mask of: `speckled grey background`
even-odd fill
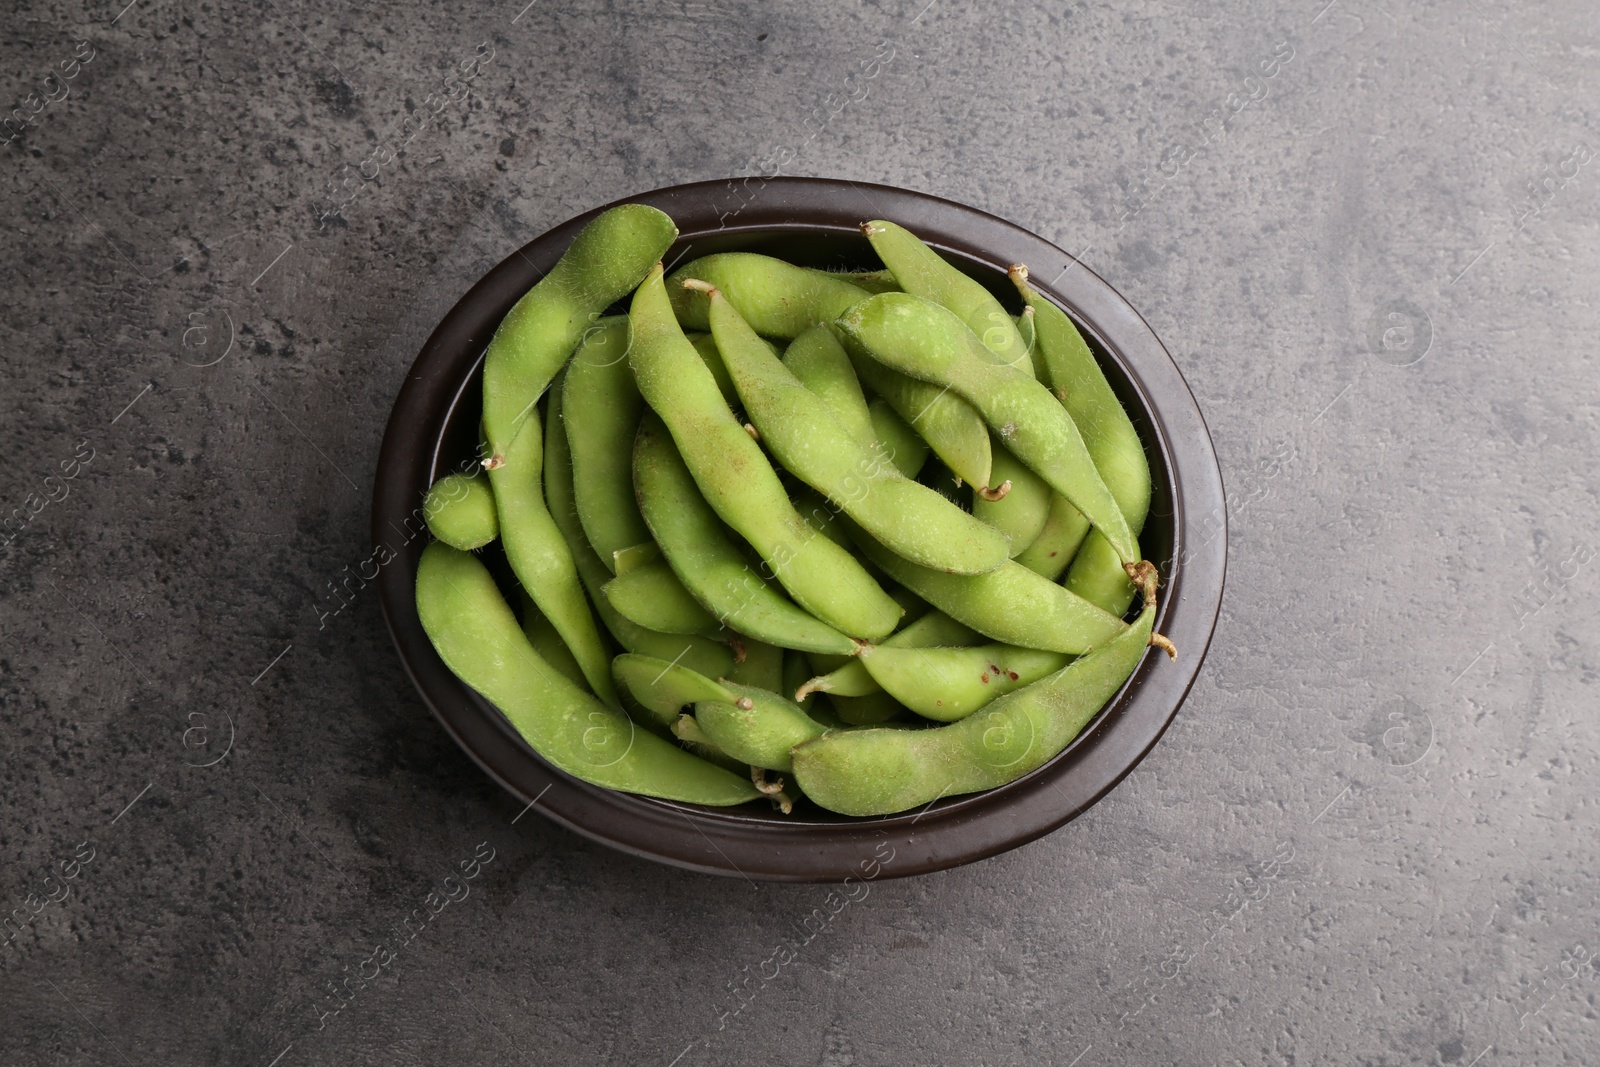
[[[23,2],[0,16],[0,105],[17,108],[0,155],[0,791],[0,1063],[9,1064],[1078,1064],[1578,1064],[1600,1060],[1596,809],[1596,466],[1600,21],[1589,3],[1248,0],[1237,5],[858,3],[311,4],[303,0]],[[871,885],[780,969],[765,963],[830,892],[689,875],[612,854],[520,811],[459,753],[409,689],[368,588],[344,607],[331,588],[364,558],[372,471],[388,405],[429,327],[488,266],[548,226],[627,192],[774,167],[907,186],[982,206],[1078,252],[1147,315],[1188,377],[1214,432],[1231,498],[1230,586],[1207,670],[1159,748],[1108,799],[1059,833],[1000,858],[936,876]],[[397,929],[464,865],[477,877],[402,947]]]

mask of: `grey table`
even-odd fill
[[[7,1064],[1078,1064],[1590,1064],[1600,1057],[1595,807],[1597,638],[1589,621],[1596,534],[1597,53],[1600,25],[1591,4],[1292,2],[973,7],[950,0],[770,7],[735,3],[410,5],[116,0],[29,4],[4,15],[1,250],[0,849],[0,1062]],[[856,896],[684,874],[619,856],[527,814],[457,751],[408,687],[360,570],[376,450],[390,402],[429,327],[485,269],[549,225],[633,190],[760,170],[913,186],[991,210],[1074,250],[1145,313],[1190,379],[1216,438],[1230,492],[1230,583],[1216,640],[1198,686],[1156,751],[1106,800],[1063,830],[1013,853],[938,876],[868,885]]]

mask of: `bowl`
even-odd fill
[[[973,862],[1032,841],[1076,817],[1109,792],[1150,751],[1176,714],[1199,671],[1214,630],[1224,585],[1226,525],[1223,487],[1212,442],[1188,385],[1151,328],[1126,300],[1073,256],[1016,225],[968,206],[904,189],[825,179],[778,177],[684,184],[626,198],[665,210],[681,229],[666,263],[721,251],[757,250],[810,266],[861,269],[878,266],[858,223],[880,217],[902,223],[1017,312],[1021,306],[1005,272],[1009,263],[1027,263],[1036,289],[1072,314],[1134,421],[1150,458],[1154,497],[1140,547],[1160,566],[1163,592],[1155,627],[1180,650],[1176,663],[1152,650],[1096,719],[1057,758],[1015,782],[987,792],[936,801],[922,810],[878,818],[845,818],[805,804],[786,817],[759,801],[733,809],[713,809],[616,792],[576,780],[545,763],[491,705],[455,678],[435,653],[420,623],[414,601],[414,578],[426,535],[420,509],[429,484],[476,454],[483,351],[503,315],[555,262],[599,208],[555,227],[500,262],[459,300],[424,344],[395,402],[380,451],[371,529],[380,561],[379,592],[389,631],[416,689],[445,729],[490,776],[542,816],[605,845],[645,858],[703,872],[774,881],[818,882],[910,876]]]

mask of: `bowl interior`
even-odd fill
[[[834,270],[877,270],[883,267],[865,237],[854,227],[811,225],[681,236],[664,257],[669,271],[694,257],[723,252],[755,252],[780,258],[799,265]],[[1095,330],[1074,313],[1074,317],[1143,440],[1152,476],[1152,499],[1149,518],[1139,540],[1146,558],[1159,563],[1164,587],[1170,578],[1175,532],[1171,477],[1146,398]],[[482,351],[443,420],[426,483],[415,486],[419,500],[433,480],[458,469],[477,454],[478,426],[481,414]],[[630,796],[631,800],[644,805],[697,811],[706,817],[785,827],[866,820],[835,814],[803,800],[788,817],[777,813],[761,800],[732,809],[710,809]],[[1022,312],[1022,301],[1006,274],[1008,263],[984,260],[962,251],[930,242],[949,262],[987,287],[1013,315]],[[481,553],[511,603],[517,584],[496,545]],[[968,806],[1018,785],[1014,783],[986,793],[940,800],[933,807],[940,810]],[[1102,712],[1056,760],[1063,760],[1075,747],[1086,744],[1108,715]],[[498,711],[474,692],[467,695],[486,717],[504,723]],[[889,818],[911,820],[926,814],[919,812]],[[625,302],[610,309],[610,313],[626,313]],[[1050,763],[1026,777],[1049,773]],[[527,745],[505,724],[516,744]],[[1075,310],[1059,297],[1056,302],[1071,313]],[[1118,707],[1117,697],[1107,703],[1108,712]],[[896,220],[915,230],[915,220]],[[1138,614],[1137,600],[1128,617]]]

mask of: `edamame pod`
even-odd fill
[[[621,576],[636,568],[661,560],[662,556],[658,545],[650,540],[613,552],[613,574]]]
[[[929,446],[895,411],[886,401],[879,397],[871,401],[868,409],[874,437],[896,468],[905,477],[914,478],[925,462],[929,453]]]
[[[627,204],[606,211],[585,226],[555,266],[511,308],[490,341],[484,360],[483,424],[491,453],[485,467],[499,466],[538,399],[576,347],[588,326],[610,305],[628,294],[660,259],[677,235],[676,225],[662,211],[643,205]]]
[[[914,712],[926,718],[946,722],[961,720],[994,700],[1063,668],[1071,657],[1066,654],[1002,644],[991,644],[972,648],[893,648],[880,645],[861,658],[862,665],[886,692]]]
[[[698,634],[715,637],[722,625],[689,592],[666,563],[656,562],[635,568],[607,583],[602,590],[612,607],[624,617],[646,628],[669,634]]]
[[[1033,307],[1024,307],[1022,314],[1016,317],[1015,321],[1029,358],[1029,363],[1033,376],[1045,384],[1050,385],[1038,348],[1035,324],[1035,313]]]
[[[709,306],[703,293],[684,289],[680,283],[687,278],[701,279],[720,289],[757,332],[765,336],[791,340],[818,322],[829,322],[870,293],[839,276],[798,267],[775,258],[752,253],[724,253],[701,257],[675,270],[666,287],[678,322],[687,330],[709,329]]]
[[[1109,543],[1091,531],[1072,561],[1063,582],[1065,588],[1108,611],[1125,613],[1132,603],[1137,590],[1122,569]]]
[[[487,545],[498,536],[498,519],[493,492],[487,479],[481,475],[456,473],[441,478],[430,487],[424,502],[424,516],[429,529],[436,538],[460,550],[470,551]]]
[[[520,620],[524,634],[539,656],[575,684],[587,691],[591,691],[579,665],[550,621],[540,612],[524,589],[520,594]]]
[[[550,514],[571,547],[579,576],[608,632],[628,651],[678,663],[710,677],[720,677],[733,666],[734,654],[728,644],[698,636],[667,635],[641,627],[617,614],[601,590],[612,576],[585,540],[576,512],[566,434],[562,424],[559,388],[551,392],[546,443],[545,488]]]
[[[678,718],[682,708],[703,701],[721,700],[732,701],[737,697],[721,684],[689,668],[652,657],[628,653],[617,656],[612,665],[613,675],[619,686],[629,692],[639,704],[660,722],[670,727]]]
[[[1066,570],[1090,530],[1090,524],[1070,502],[1058,494],[1052,493],[1048,513],[1043,527],[1030,545],[1015,558],[1015,562],[1053,581],[1059,579]],[[1119,561],[1116,567],[1117,574],[1127,580]],[[1105,607],[1104,603],[1085,597],[1100,606]]]
[[[811,676],[806,654],[796,650],[785,650],[783,658],[783,683],[779,691],[786,694],[795,694]],[[796,696],[795,701],[809,714],[813,713],[819,702],[813,693],[802,696]]]
[[[811,799],[827,809],[850,816],[886,815],[915,808],[937,799],[997,787],[1022,777],[1056,757],[1100,712],[1138,666],[1150,641],[1154,614],[1152,602],[1133,625],[1054,674],[999,699],[980,712],[952,725],[917,731],[872,730],[840,731],[796,747],[791,756],[795,780]]]
[[[848,551],[854,551],[854,545],[836,521],[837,511],[822,495],[804,484],[800,484],[793,490],[791,498],[793,505],[811,527]]]
[[[826,496],[879,541],[906,558],[935,569],[962,574],[979,574],[996,568],[1008,558],[1005,536],[902,474],[830,414],[827,403],[807,389],[783,363],[774,358],[728,300],[714,288],[708,293],[712,331],[746,409],[769,450],[790,472]]]
[[[577,660],[593,692],[609,705],[621,707],[609,671],[609,654],[603,644],[583,592],[570,545],[546,507],[541,487],[543,468],[543,432],[536,410],[530,410],[520,431],[504,453],[507,461],[489,472],[498,513],[502,545],[513,572],[546,617],[551,621]]]
[[[919,616],[929,610],[929,605],[920,597],[908,588],[895,583],[889,583],[886,589],[901,607],[908,617],[914,617]]]
[[[695,718],[703,732],[725,753],[755,767],[783,772],[791,771],[790,751],[794,746],[823,736],[829,729],[809,717],[800,706],[775,693],[749,686],[729,685],[735,696],[729,701],[703,701],[695,705]]]
[[[724,684],[747,685],[774,692],[782,687],[784,649],[761,641],[745,639],[741,643],[743,654],[722,678]]]
[[[1043,528],[1049,514],[1053,493],[1048,485],[1002,446],[995,445],[993,449],[992,479],[1001,486],[1009,484],[1009,488],[999,500],[992,500],[984,494],[976,494],[972,506],[973,516],[991,525],[1009,539],[1009,555],[1014,558],[1033,543]]]
[[[952,265],[912,233],[892,222],[874,220],[862,224],[861,228],[904,292],[932,302],[948,310],[963,322],[1000,361],[1016,369],[1033,373],[1027,345],[1009,314],[987,288]]]
[[[669,742],[634,726],[622,713],[581,690],[535,654],[483,564],[469,554],[437,542],[425,548],[417,573],[416,594],[419,619],[440,657],[457,677],[498,707],[526,742],[554,767],[594,785],[684,802],[729,807],[760,795],[751,783],[694,757]]]
[[[585,335],[562,377],[562,407],[572,461],[577,509],[586,536],[602,562],[615,571],[614,553],[650,539],[635,502],[631,476],[633,438],[645,403],[634,385],[627,357],[628,329],[625,315],[601,319]]]
[[[867,271],[837,271],[814,268],[804,268],[810,271],[823,274],[829,277],[847,281],[870,293],[900,291],[900,286],[888,270]]]
[[[976,487],[990,486],[992,458],[990,436],[981,416],[969,403],[949,390],[895,371],[847,344],[860,379],[881,398],[920,435],[934,453],[940,457],[959,478]]]
[[[663,425],[653,413],[642,421],[635,445],[634,476],[641,511],[666,560],[681,583],[712,617],[738,632],[785,647],[854,655],[858,643],[794,605],[748,564],[703,496]]]
[[[869,559],[896,581],[908,587],[939,610],[999,642],[1078,655],[1126,630],[1127,623],[1012,561],[987,574],[972,576],[946,574],[916,565],[892,553],[849,525],[845,525]]]
[[[1009,275],[1035,314],[1041,354],[1055,391],[1082,434],[1088,452],[1120,508],[1134,537],[1140,535],[1147,516],[1151,493],[1151,475],[1139,435],[1077,327],[1061,308],[1043,298],[1028,283],[1027,268],[1019,264],[1012,267]],[[1090,533],[1071,565],[1065,585],[1074,592],[1118,615],[1128,610],[1136,590],[1103,534],[1097,530]]]
[[[1040,355],[1052,386],[1080,433],[1090,455],[1135,534],[1142,530],[1151,499],[1151,475],[1140,437],[1084,338],[1066,313],[1027,285],[1027,268],[1016,264],[1010,274],[1035,315]]]
[[[882,294],[864,301],[838,320],[841,328],[875,358],[896,369],[951,389],[970,401],[1016,456],[1082,512],[1104,534],[1125,565],[1153,573],[1153,565],[1139,559],[1129,525],[1091,459],[1072,419],[1048,389],[1022,371],[988,362],[973,350],[982,344],[952,313],[937,305],[907,294]]]
[[[689,714],[682,714],[671,726],[671,733],[681,741],[687,750],[699,758],[734,772],[744,771],[749,765],[726,754],[703,732],[694,717]],[[758,788],[753,781],[752,788]]]
[[[863,441],[875,440],[874,428],[866,399],[849,357],[828,326],[819,323],[802,333],[790,343],[783,355],[783,363],[804,386],[823,401],[834,418],[852,434]]]
[[[900,715],[905,708],[881,689],[875,692],[856,697],[829,696],[835,711],[841,720],[850,726],[867,726],[886,723]]]
[[[716,389],[713,379],[675,322],[658,265],[635,292],[630,312],[632,339],[630,358],[641,393],[666,424],[698,486],[715,512],[754,547],[774,576],[803,608],[846,635],[872,639],[891,633],[901,611],[852,555],[810,528],[796,512],[765,455],[736,420]]]
[[[730,408],[737,404],[737,395],[714,340],[708,332],[697,332],[685,335],[701,357],[707,368],[712,374],[719,391]]]
[[[958,647],[976,644],[980,639],[977,632],[937,610],[928,612],[879,644],[875,648],[915,649],[945,646]],[[859,660],[853,659],[826,673],[810,679],[795,691],[795,698],[802,701],[812,693],[819,692],[848,697],[863,696],[882,691],[882,686],[877,683]]]

